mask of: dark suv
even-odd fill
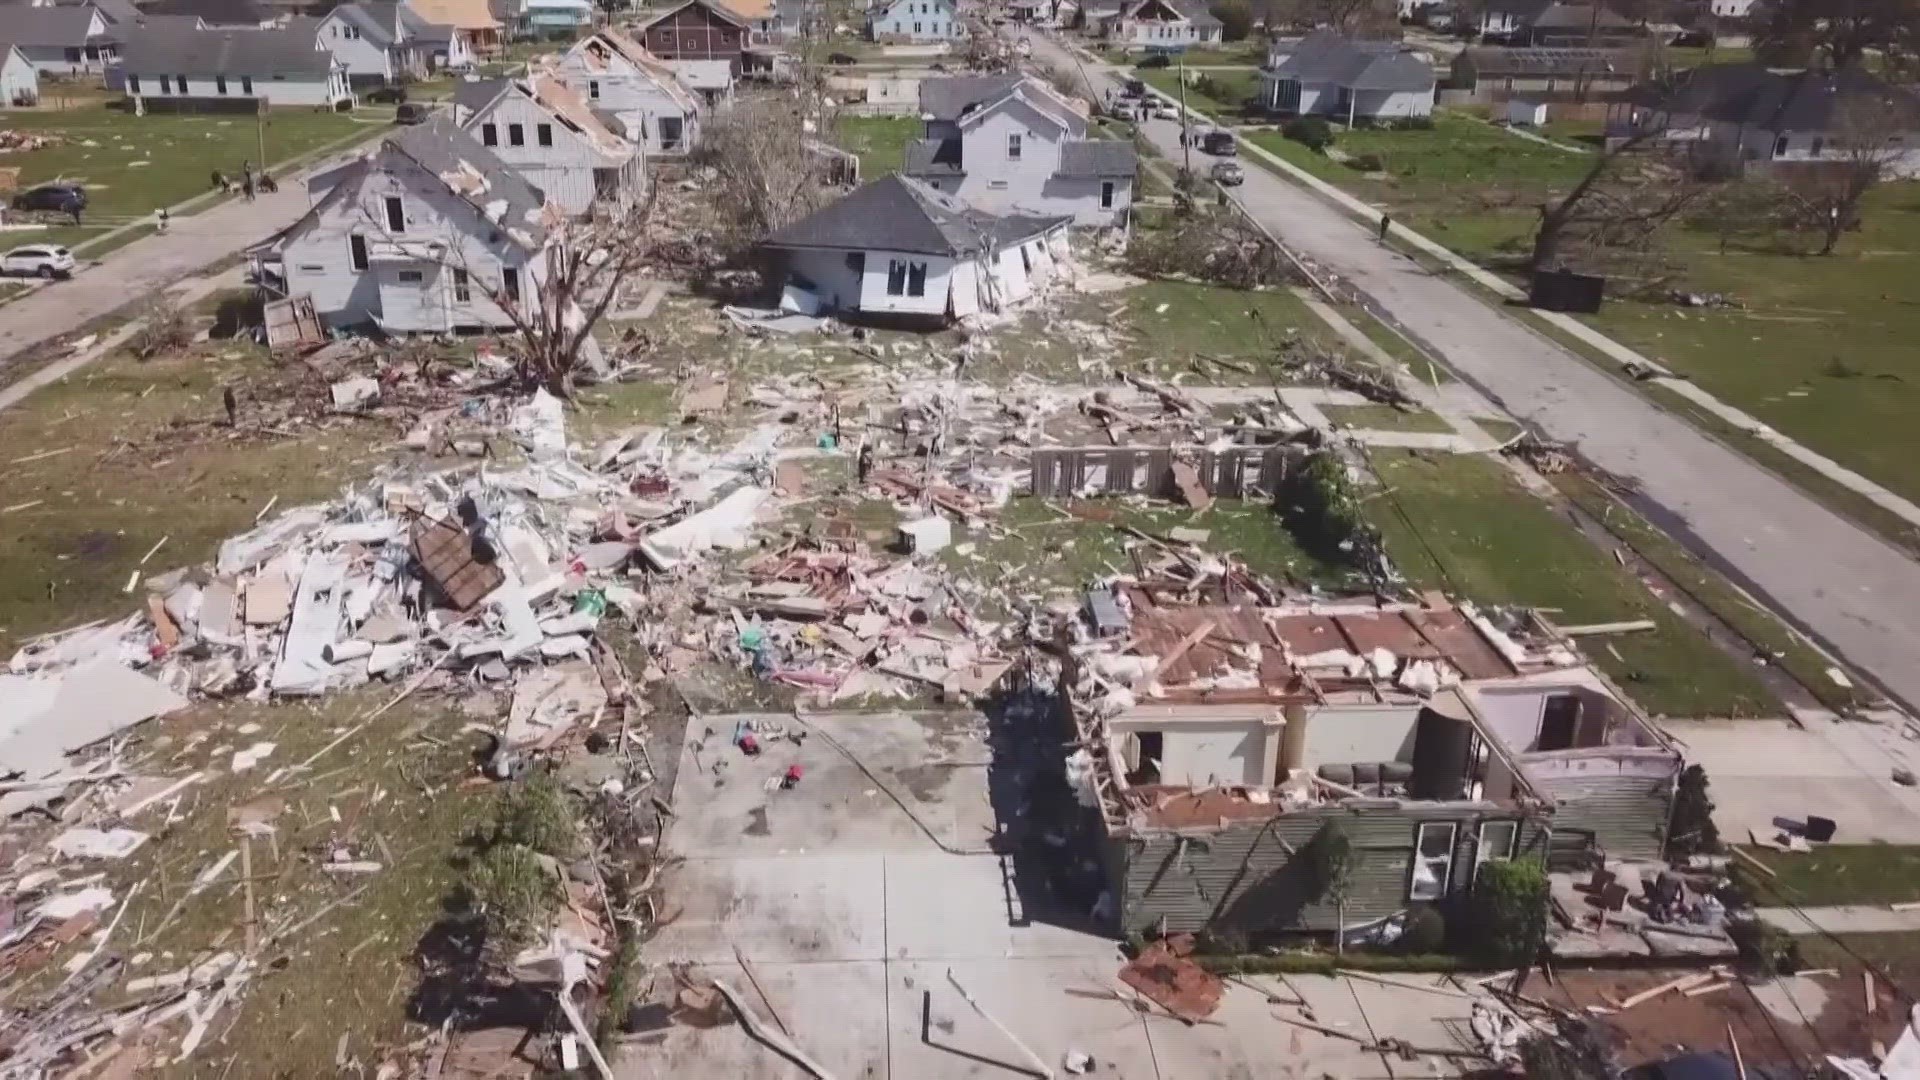
[[[60,183],[49,183],[36,186],[13,196],[10,204],[14,210],[70,211],[75,208],[84,209],[87,205],[87,198],[84,188],[76,184]]]

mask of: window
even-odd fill
[[[912,32],[916,35],[922,34],[923,30],[923,25],[920,21],[913,22],[913,28]]]
[[[1416,832],[1416,846],[1408,898],[1413,901],[1435,901],[1445,896],[1450,882],[1454,848],[1458,827],[1455,822],[1431,822],[1418,825]]]
[[[223,75],[217,75],[215,81],[217,94],[225,96],[228,92],[228,87],[227,78]]]
[[[1112,209],[1115,203],[1116,191],[1116,182],[1108,180],[1102,182],[1100,190],[1100,208],[1105,209]]]
[[[419,284],[424,282],[425,276],[423,271],[415,270],[401,270],[396,272],[396,281],[405,284]]]
[[[510,301],[517,303],[521,297],[520,278],[518,269],[513,267],[502,267],[502,291]]]
[[[469,277],[466,270],[455,268],[452,272],[452,287],[454,300],[459,303],[468,303],[471,299],[471,294]]]
[[[388,230],[395,233],[401,233],[405,231],[405,221],[402,198],[398,196],[387,196],[384,200],[385,217]]]
[[[1032,270],[1032,263],[1030,255],[1026,247],[1024,245],[1019,248],[1019,252],[1024,271],[1030,274]]]
[[[1819,157],[1823,152],[1825,145],[1825,141],[1823,137],[1816,136],[1813,140],[1811,146],[1811,152],[1813,157]]]
[[[241,80],[242,90],[242,94],[249,96],[253,95],[253,84],[251,76],[242,76]]]
[[[180,93],[184,95],[189,93],[189,86],[187,76],[176,74],[176,80],[180,89]]]
[[[519,123],[509,123],[508,128],[508,140],[510,146],[519,147],[525,145],[525,138],[524,125]]]
[[[1788,136],[1783,134],[1776,138],[1773,150],[1773,157],[1779,157],[1783,156],[1787,153],[1789,142]]]
[[[365,271],[369,266],[368,250],[365,237],[358,234],[352,234],[349,238],[351,269],[356,272]]]
[[[907,271],[907,265],[905,261],[896,259],[890,259],[888,267],[887,296],[900,296],[905,294]]]
[[[1020,161],[1022,154],[1022,135],[1018,133],[1010,133],[1007,137],[1007,156],[1009,161]]]
[[[1488,862],[1507,861],[1513,857],[1517,844],[1519,825],[1518,821],[1485,821],[1480,825],[1475,855],[1475,880],[1478,880],[1480,866]]]
[[[659,120],[658,130],[660,143],[663,150],[673,150],[679,148],[683,140],[683,118],[662,116]]]
[[[1543,704],[1540,729],[1533,749],[1542,752],[1571,749],[1577,745],[1577,734],[1581,713],[1581,699],[1574,694],[1555,694],[1548,697]]]
[[[991,180],[988,185],[990,190],[1007,190],[1009,186],[1009,182],[1004,180]]]
[[[865,262],[865,252],[850,252],[845,255],[844,262],[847,269],[856,276],[864,276]]]
[[[536,141],[540,147],[553,147],[553,129],[551,124],[547,123],[536,124]]]
[[[164,75],[160,77],[160,93],[165,94],[171,94],[171,81],[170,77]]]
[[[588,84],[589,98],[596,101],[600,99],[601,95],[600,83],[599,80],[589,80]]]
[[[908,265],[907,276],[907,295],[911,297],[923,297],[925,293],[927,271],[928,267],[925,262],[913,262]]]
[[[481,139],[483,146],[492,147],[498,145],[498,133],[497,126],[493,123],[486,123],[481,126]]]
[[[66,59],[69,63],[79,63],[82,59],[82,50],[76,47],[74,48],[69,48],[65,49]]]

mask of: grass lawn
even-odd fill
[[[1368,404],[1356,406],[1323,406],[1322,411],[1333,422],[1357,429],[1415,432],[1449,432],[1453,430],[1444,418],[1434,413],[1423,411],[1408,412],[1389,405]]]
[[[1502,466],[1482,455],[1425,455],[1378,449],[1370,456],[1391,496],[1373,496],[1366,505],[1369,518],[1382,529],[1392,561],[1419,587],[1441,588],[1461,598],[1492,604],[1518,604],[1548,609],[1548,616],[1562,625],[1641,619],[1655,620],[1656,631],[1588,640],[1584,651],[1649,713],[1678,717],[1781,715],[1782,709],[1754,676],[1671,611],[1544,501],[1520,488]]]
[[[1743,866],[1741,874],[1759,884],[1756,902],[1763,905],[1781,902],[1770,894],[1769,885],[1787,899],[1800,906],[1827,906],[1851,904],[1878,905],[1920,901],[1920,847],[1879,844],[1859,845],[1822,845],[1805,854],[1782,853],[1767,848],[1743,846],[1743,850],[1776,871],[1771,879]]]
[[[1259,72],[1253,68],[1242,71],[1189,72],[1185,100],[1189,107],[1224,118],[1238,114],[1245,100],[1256,95],[1259,85]],[[1138,76],[1148,84],[1173,96],[1177,102],[1182,96],[1178,72],[1172,69],[1139,71]]]
[[[175,204],[209,190],[209,176],[215,169],[237,176],[244,161],[261,162],[261,132],[252,116],[152,114],[140,117],[102,105],[63,111],[18,111],[9,113],[3,123],[12,129],[61,134],[67,142],[40,150],[0,154],[0,165],[19,166],[21,187],[52,180],[73,180],[85,185],[90,199],[82,224],[88,235],[152,214],[159,206]],[[277,164],[360,131],[375,134],[377,113],[343,114],[296,109],[275,111],[265,118],[264,142],[268,164]],[[65,242],[78,242],[82,235],[68,235]]]
[[[1264,45],[1254,40],[1213,48],[1187,48],[1183,55],[1173,61],[1176,65],[1183,61],[1188,67],[1203,66],[1243,66],[1257,67],[1264,62],[1266,51]],[[1137,69],[1147,54],[1141,53],[1133,62]]]
[[[859,156],[862,179],[875,179],[900,170],[904,163],[904,149],[907,143],[921,136],[924,126],[917,117],[876,116],[872,117],[841,116],[835,124],[836,141],[845,149]]]

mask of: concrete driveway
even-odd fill
[[[1776,831],[1775,818],[1804,821],[1809,814],[1827,817],[1837,822],[1836,843],[1920,844],[1920,791],[1892,781],[1892,767],[1900,764],[1920,772],[1920,730],[1908,724],[1888,725],[1809,718],[1805,729],[1784,721],[1687,721],[1663,723],[1664,731],[1681,742],[1688,760],[1707,769],[1717,824],[1725,840],[1745,842],[1750,829],[1765,837]]]
[[[1790,484],[1452,283],[1374,241],[1371,230],[1310,192],[1248,162],[1246,183],[1233,194],[1257,219],[1292,248],[1344,277],[1441,354],[1450,368],[1512,414],[1535,424],[1550,437],[1575,445],[1595,464],[1636,481],[1672,532],[1874,680],[1911,710],[1920,700],[1920,621],[1920,566],[1867,531],[1822,506]],[[1113,67],[1078,60],[1049,38],[1032,33],[1034,62],[1086,73],[1096,96],[1117,85]],[[1177,122],[1152,120],[1141,126],[1148,140],[1171,160],[1180,160]],[[1195,152],[1196,172],[1213,160]]]
[[[765,739],[762,755],[749,758],[731,744],[736,717],[693,719],[673,795],[675,815],[664,843],[679,862],[663,876],[662,928],[642,954],[652,971],[683,961],[759,1000],[733,951],[738,947],[796,1043],[840,1078],[915,1080],[1006,1077],[1026,1069],[1019,1051],[962,1000],[948,974],[1058,1072],[1069,1049],[1091,1054],[1100,1065],[1094,1075],[1121,1080],[1251,1080],[1273,1076],[1422,1077],[1455,1072],[1446,1058],[1387,1059],[1352,1042],[1295,1028],[1275,1015],[1300,1017],[1298,1008],[1271,1004],[1262,992],[1231,984],[1214,1024],[1190,1027],[1166,1017],[1143,1017],[1108,995],[1123,960],[1114,941],[1029,911],[1005,861],[993,854],[952,854],[982,848],[997,832],[984,721],[966,714],[842,714],[812,718],[906,802],[912,816],[825,739]],[[1278,997],[1306,997],[1321,1025],[1359,1036],[1395,1034],[1417,1046],[1459,1048],[1470,1004],[1464,997],[1327,978],[1262,981]],[[710,1027],[676,1022],[652,1042],[629,1047],[616,1070],[632,1080],[663,1076],[801,1079],[807,1074],[729,1022]],[[798,787],[781,791],[777,779],[794,763],[805,770]],[[672,1001],[672,979],[657,976],[653,1001]],[[795,727],[790,715],[756,718]]]

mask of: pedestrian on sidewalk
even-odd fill
[[[1391,216],[1383,212],[1379,221],[1377,242],[1384,244],[1388,241],[1391,225]]]
[[[170,221],[170,215],[169,211],[166,207],[162,207],[157,210],[156,219],[157,232],[163,235],[168,232]]]
[[[256,179],[249,159],[243,162],[243,190],[245,199],[250,202],[256,200]]]

